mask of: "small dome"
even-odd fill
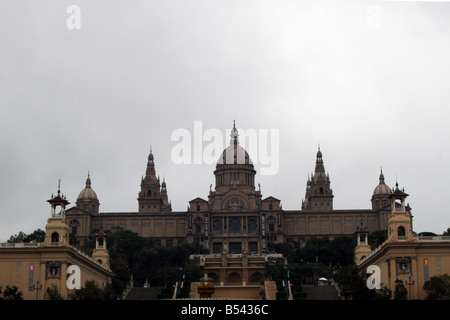
[[[384,180],[384,176],[382,172],[382,170],[379,177],[379,183],[375,189],[374,190],[373,195],[383,195],[390,194],[391,192],[390,187],[385,184]]]
[[[88,177],[86,181],[86,185],[85,189],[82,190],[79,195],[77,201],[80,200],[98,200],[97,196],[95,192],[91,187],[91,181],[88,173]]]

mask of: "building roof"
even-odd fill
[[[230,140],[230,145],[226,148],[225,148],[217,162],[218,165],[229,164],[253,164],[251,160],[247,151],[243,147],[239,145],[239,141],[238,136],[239,136],[238,131],[235,126],[235,123],[233,123],[233,128],[230,135],[231,139]]]
[[[90,175],[88,172],[88,176],[86,180],[86,186],[80,193],[78,197],[77,201],[82,200],[97,200],[98,202],[98,198],[95,192],[91,187],[91,184]]]
[[[388,185],[385,184],[384,177],[382,170],[381,171],[379,178],[379,183],[373,192],[373,195],[388,195],[392,192],[391,191]]]

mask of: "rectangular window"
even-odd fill
[[[222,243],[218,242],[217,243],[213,243],[213,253],[216,254],[221,254],[222,252]]]
[[[258,254],[258,242],[249,242],[249,253],[252,254]]]
[[[242,253],[242,243],[240,242],[230,242],[229,245],[229,253],[234,254],[238,254]]]

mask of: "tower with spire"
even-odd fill
[[[144,212],[171,211],[171,205],[168,200],[167,191],[167,186],[165,180],[165,178],[161,186],[159,175],[157,178],[156,173],[154,160],[154,156],[151,149],[148,158],[146,172],[145,177],[142,177],[141,182],[141,190],[138,196],[138,210],[140,213]]]
[[[322,153],[319,146],[316,156],[315,172],[308,177],[307,186],[305,197],[302,203],[302,210],[333,210],[333,193],[330,187],[330,179],[328,173],[325,173],[324,163],[323,160]]]

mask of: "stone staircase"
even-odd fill
[[[341,300],[335,287],[336,286],[330,285],[321,285],[317,286],[311,285],[302,285],[302,287],[303,291],[307,293],[307,299],[310,300]]]
[[[135,287],[137,288],[132,288],[128,294],[125,300],[157,300],[158,296],[161,292],[162,287],[151,287],[147,288],[139,287]]]

